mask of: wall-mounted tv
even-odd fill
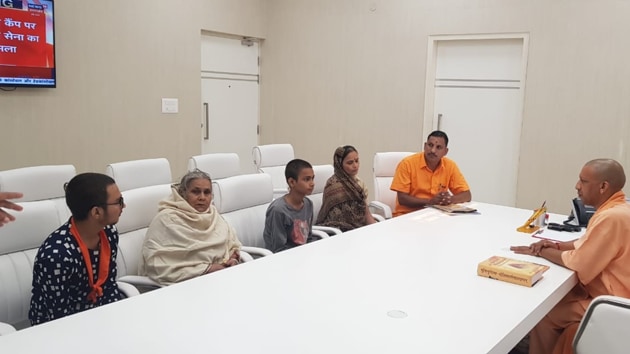
[[[52,0],[0,0],[0,86],[23,87],[56,87],[55,51],[54,42],[54,8]]]

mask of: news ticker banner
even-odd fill
[[[55,86],[55,67],[53,37],[53,23],[52,3],[44,0],[0,0],[0,84],[32,85]]]

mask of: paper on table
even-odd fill
[[[554,241],[564,242],[568,241],[572,241],[580,238],[583,234],[583,232],[571,232],[552,230],[545,228],[532,234],[532,237]]]

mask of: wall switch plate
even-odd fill
[[[162,113],[172,114],[177,113],[178,113],[178,99],[176,98],[162,98]]]

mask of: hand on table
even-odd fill
[[[433,205],[448,205],[452,203],[451,199],[451,195],[449,192],[445,191],[437,194],[432,198],[431,197],[430,204]]]
[[[552,241],[546,240],[540,240],[540,241],[533,243],[529,246],[510,246],[510,250],[518,254],[522,254],[535,256],[539,256],[543,248],[558,248],[556,243]]]

